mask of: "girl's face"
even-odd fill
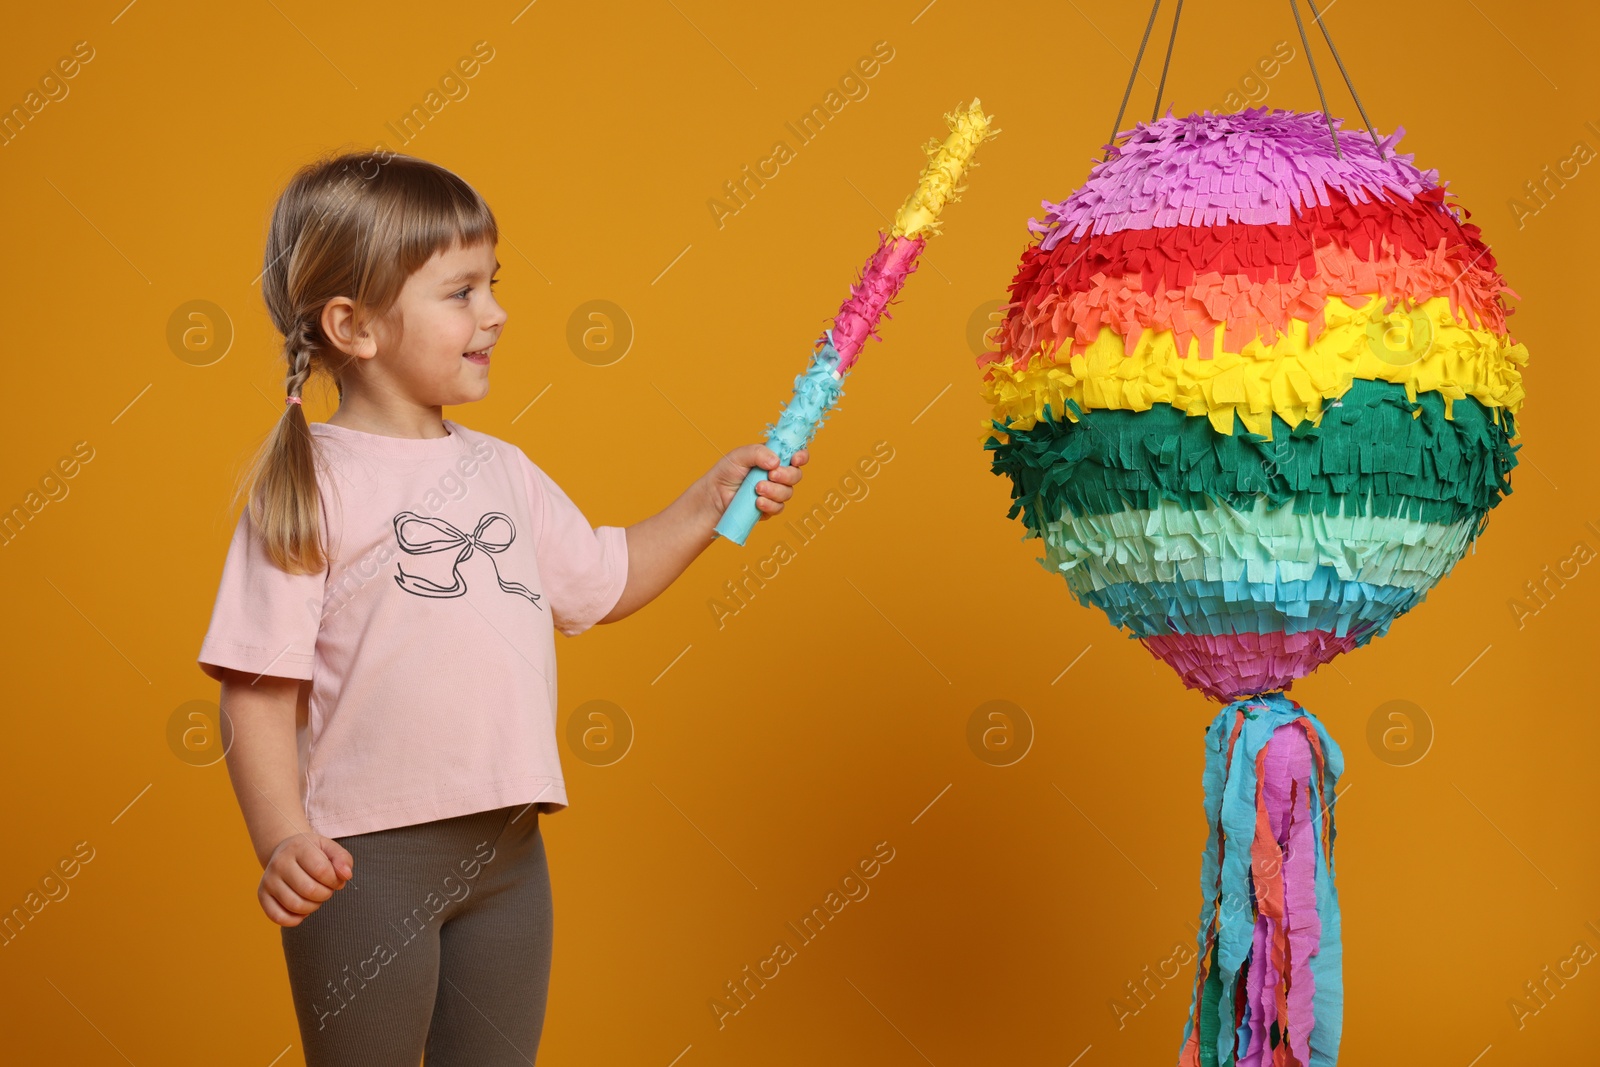
[[[408,278],[387,323],[375,324],[385,376],[414,402],[427,406],[464,404],[481,399],[488,394],[490,358],[508,316],[496,300],[491,289],[499,265],[493,246],[486,241],[466,248],[459,245],[435,255]]]

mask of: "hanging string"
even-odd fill
[[[1337,135],[1320,79],[1298,8],[1297,0],[1289,0],[1291,8],[1315,83],[1332,141],[1336,157],[1342,159],[1338,143]]]
[[[1387,155],[1366,112],[1321,11],[1314,0],[1306,0],[1314,19],[1321,31],[1370,137],[1381,160],[1387,161]],[[1161,0],[1154,0],[1102,161],[1108,160],[1119,132],[1154,24],[1158,14]],[[1289,0],[1290,6],[1314,82],[1336,156],[1342,159],[1338,136],[1296,0]],[[1152,123],[1158,120],[1176,40],[1184,0],[1177,0],[1172,26],[1151,118]]]
[[[1162,101],[1164,96],[1164,89],[1172,57],[1183,4],[1183,0],[1177,0],[1177,5],[1174,16],[1171,34],[1156,98],[1151,120],[1152,123],[1158,120]]]
[[[1114,144],[1122,122],[1135,80],[1138,74],[1140,62],[1154,24],[1161,0],[1155,0],[1135,59],[1125,91],[1102,162],[1109,158],[1111,148]]]
[[[1317,9],[1316,0],[1306,0],[1314,16],[1314,21],[1320,26],[1326,41],[1350,92],[1360,115],[1382,160],[1387,161],[1387,157],[1359,98],[1352,81],[1338,52],[1323,16]]]

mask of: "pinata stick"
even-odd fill
[[[879,244],[828,331],[817,341],[806,370],[794,380],[794,393],[775,424],[769,424],[766,442],[784,464],[811,440],[842,392],[842,383],[865,344],[915,265],[928,237],[939,233],[938,213],[964,188],[959,183],[979,143],[998,134],[975,97],[970,106],[944,116],[952,132],[942,144],[932,139],[924,149],[930,157],[917,187],[900,208],[888,234],[879,233]],[[755,489],[768,471],[752,467],[715,528],[716,533],[742,546],[760,516]]]

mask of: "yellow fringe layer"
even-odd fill
[[[1521,370],[1529,361],[1525,345],[1455,319],[1445,296],[1383,313],[1385,299],[1375,295],[1359,308],[1331,296],[1324,309],[1325,326],[1314,342],[1308,341],[1308,324],[1294,319],[1270,346],[1254,338],[1238,352],[1224,351],[1225,328],[1214,331],[1211,358],[1200,358],[1200,340],[1192,339],[1181,356],[1172,331],[1145,329],[1130,352],[1117,332],[1106,326],[1082,353],[1057,360],[1058,353],[1032,352],[1023,371],[1001,361],[988,364],[982,392],[1000,422],[1011,416],[1016,429],[1031,429],[1048,403],[1053,416],[1076,419],[1066,400],[1083,409],[1145,410],[1167,403],[1191,415],[1206,415],[1219,433],[1233,434],[1235,414],[1248,432],[1271,439],[1273,414],[1293,427],[1307,420],[1318,422],[1326,402],[1343,394],[1355,378],[1403,384],[1410,399],[1428,391],[1443,394],[1447,419],[1454,399],[1470,396],[1491,409],[1498,421],[1500,408],[1516,414],[1524,397]]]

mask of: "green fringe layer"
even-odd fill
[[[1166,404],[1142,411],[1072,409],[1077,421],[1053,419],[1048,408],[1032,429],[1017,430],[991,419],[998,434],[987,439],[992,473],[1011,477],[1013,502],[1008,518],[1021,514],[1033,537],[1064,514],[1098,515],[1158,507],[1164,499],[1198,511],[1217,501],[1250,512],[1263,497],[1271,507],[1292,501],[1295,514],[1371,515],[1445,524],[1474,520],[1474,536],[1480,531],[1490,509],[1512,491],[1508,475],[1517,462],[1513,416],[1502,409],[1491,410],[1470,397],[1453,400],[1450,419],[1445,417],[1445,397],[1432,391],[1409,400],[1402,384],[1356,379],[1314,426],[1309,420],[1293,428],[1274,416],[1272,440],[1245,432],[1236,419],[1233,435],[1218,434],[1204,416],[1189,416]]]

